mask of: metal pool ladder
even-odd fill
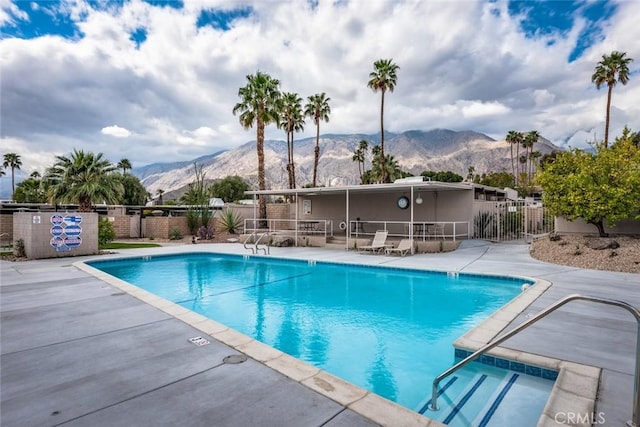
[[[261,250],[265,255],[270,254],[270,248],[268,242],[261,247],[259,245],[261,240],[266,236],[270,236],[270,232],[263,233],[256,239],[258,233],[255,231],[247,237],[243,243],[244,248],[252,251],[252,254],[256,254]],[[246,243],[253,238],[254,242],[253,244],[249,245]]]
[[[438,411],[437,402],[438,385],[442,380],[480,356],[544,317],[571,301],[578,300],[594,302],[623,308],[633,314],[638,324],[636,348],[636,358],[634,388],[632,411],[632,419],[626,422],[628,427],[640,427],[640,361],[639,357],[640,353],[640,311],[635,307],[625,302],[621,301],[585,295],[575,294],[571,294],[557,301],[533,317],[526,320],[515,328],[500,337],[494,341],[484,346],[439,375],[433,380],[431,402],[429,408],[434,411]]]

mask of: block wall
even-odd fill
[[[0,242],[9,242],[13,241],[13,215],[0,215]]]
[[[36,259],[66,257],[98,254],[98,225],[99,215],[95,213],[81,213],[75,212],[71,213],[49,212],[15,212],[13,216],[13,232],[14,240],[23,239],[27,259]],[[66,238],[71,236],[70,231],[68,237],[65,232],[67,225],[63,223],[58,230],[54,230],[54,224],[51,220],[55,215],[57,218],[78,217],[82,219],[77,225],[76,231],[79,231],[78,237],[73,246],[64,244]]]

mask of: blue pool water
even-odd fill
[[[429,395],[433,378],[454,363],[453,341],[487,317],[518,294],[526,280],[461,274],[454,277],[441,273],[412,270],[237,256],[206,253],[90,262],[91,266],[229,326],[258,340],[416,411],[423,407]]]

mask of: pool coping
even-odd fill
[[[170,315],[201,331],[205,334],[271,368],[285,376],[381,425],[428,426],[433,427],[445,425],[398,404],[256,340],[229,327],[136,286],[108,274],[87,264],[95,259],[74,262],[73,266]],[[557,371],[558,376],[538,422],[537,426],[558,426],[553,417],[559,412],[593,413],[601,374],[601,368],[589,366],[500,347],[496,347],[487,353],[494,356]],[[485,345],[498,335],[520,314],[552,285],[548,280],[521,278],[535,283],[454,342],[452,347],[474,351]],[[486,273],[487,278],[496,276]]]

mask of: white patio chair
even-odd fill
[[[403,239],[399,242],[398,247],[392,248],[394,247],[389,247],[385,248],[385,255],[398,254],[404,256],[412,251],[413,241],[410,239]]]
[[[370,245],[367,245],[359,247],[359,252],[363,252],[370,251],[374,253],[381,253],[385,248],[390,246],[386,244],[386,239],[388,235],[388,231],[384,230],[378,230],[375,235]]]

